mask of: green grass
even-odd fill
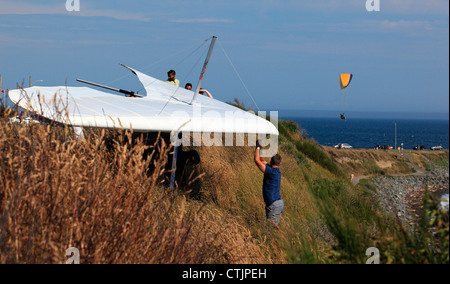
[[[352,186],[348,181],[347,176],[341,167],[336,164],[316,142],[303,136],[300,126],[293,122],[279,121],[280,145],[287,151],[292,154],[300,165],[310,193],[313,197],[314,207],[318,208],[319,212],[314,221],[308,218],[307,228],[300,226],[296,229],[302,232],[291,239],[296,239],[296,245],[289,247],[287,258],[291,263],[347,263],[364,264],[368,258],[365,251],[372,246],[380,250],[382,263],[448,263],[448,214],[430,209],[434,223],[422,222],[420,226],[414,230],[407,229],[379,206],[375,196],[377,188],[370,179],[361,180],[357,187]],[[386,175],[386,172],[374,161],[378,158],[373,156],[374,160],[363,161],[362,168],[371,175]],[[435,164],[441,166],[448,166],[448,152],[446,156],[428,157]],[[331,173],[331,177],[322,178],[316,167],[311,164],[309,160]],[[400,171],[410,172],[410,168],[399,165]],[[323,241],[328,241],[329,247],[324,249]],[[435,236],[431,233],[432,229],[440,233]],[[323,238],[323,232],[332,236]],[[423,220],[430,220],[430,216],[424,216]]]
[[[315,162],[335,175],[341,177],[345,177],[346,175],[344,171],[338,166],[316,142],[308,139],[303,139],[305,140],[296,141],[295,145],[298,151],[302,152],[302,153]]]
[[[449,152],[447,151],[443,154],[436,155],[432,154],[424,154],[425,158],[429,160],[431,164],[426,168],[429,168],[431,170],[438,167],[448,168],[449,166]]]
[[[377,189],[376,185],[369,179],[362,179],[361,181],[360,179],[358,186],[359,186],[368,190],[375,193]]]
[[[367,170],[368,174],[373,175],[385,175],[385,171],[380,168],[376,163],[374,160],[366,160],[362,162],[362,164],[363,168]]]

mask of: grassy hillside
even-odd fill
[[[406,150],[402,152],[395,150],[383,151],[385,150],[359,149],[353,149],[349,150],[341,149],[336,149],[328,147],[323,147],[326,152],[332,157],[334,161],[348,173],[358,175],[396,175],[415,174],[417,166],[426,171],[430,171],[437,167],[449,167],[449,151],[418,151]]]
[[[349,167],[342,163],[345,158],[325,150],[313,141],[301,136],[299,127],[294,122],[280,121],[280,153],[283,158],[282,194],[286,207],[280,227],[276,228],[266,221],[262,196],[262,175],[253,163],[254,147],[202,147],[197,149],[202,157],[201,165],[185,170],[185,180],[176,191],[169,190],[165,179],[167,172],[163,169],[170,149],[161,141],[149,146],[139,140],[133,140],[131,133],[119,131],[90,132],[86,141],[74,141],[69,128],[38,125],[28,126],[8,125],[3,118],[0,128],[0,263],[65,263],[64,251],[70,247],[79,247],[82,263],[365,263],[367,248],[376,247],[382,252],[382,263],[399,263],[448,262],[448,229],[448,216],[436,215],[436,228],[440,234],[439,243],[424,227],[413,234],[390,217],[378,206],[371,187],[351,185]],[[151,153],[146,160],[142,159],[144,151]],[[401,172],[402,165],[395,168]],[[436,160],[430,156],[427,161]]]
[[[394,244],[395,248],[385,262],[420,262],[424,259],[432,258],[431,262],[436,261],[433,257],[434,248],[415,255],[407,255],[418,245],[417,251],[423,248],[424,236],[411,235],[397,221],[390,218],[378,205],[374,197],[374,188],[365,182],[358,186],[353,186],[350,181],[351,173],[362,175],[413,174],[414,170],[408,159],[394,152],[367,150],[338,151],[318,145],[313,141],[301,136],[299,126],[289,121],[281,121],[279,126],[280,130],[280,153],[283,157],[282,174],[282,196],[286,203],[286,209],[279,230],[272,230],[264,218],[264,204],[262,198],[262,175],[253,163],[254,147],[203,147],[199,150],[203,159],[198,172],[206,175],[197,183],[203,200],[210,206],[229,213],[229,218],[234,220],[249,230],[254,240],[262,250],[266,263],[365,263],[366,257],[365,252],[370,247],[389,247]],[[446,153],[425,153],[436,156],[434,165],[448,163],[448,152]]]
[[[413,169],[409,163],[408,159],[397,152],[378,150],[363,150],[357,149],[353,150],[342,150],[326,147],[325,149],[334,159],[334,160],[348,172],[357,175],[382,175],[409,174],[413,174]]]

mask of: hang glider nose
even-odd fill
[[[168,83],[155,78],[141,72],[123,64],[119,64],[122,66],[132,72],[136,76],[143,86],[146,92],[146,97],[159,98],[165,99],[174,98],[183,103],[189,103],[189,98],[190,100],[194,96],[193,92]]]
[[[136,75],[143,86],[147,93],[147,97],[149,95],[148,92],[147,88],[158,81],[157,79],[147,75],[141,72],[123,64],[119,64],[130,71],[135,75]]]

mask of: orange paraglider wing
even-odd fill
[[[347,88],[350,84],[352,80],[353,76],[352,74],[341,74],[340,76],[340,80],[341,90],[343,90]]]

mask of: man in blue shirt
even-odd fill
[[[277,154],[271,159],[270,163],[266,163],[266,159],[260,156],[261,147],[258,141],[257,146],[255,153],[255,162],[259,169],[264,173],[263,192],[264,201],[266,205],[266,215],[267,219],[278,225],[280,221],[282,214],[284,210],[284,201],[282,200],[280,192],[281,188],[281,172],[279,168],[281,165],[281,156]]]

